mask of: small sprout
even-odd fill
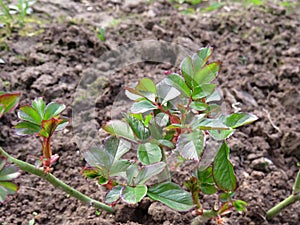
[[[45,172],[51,172],[51,166],[54,162],[58,160],[59,156],[56,154],[52,156],[52,151],[50,143],[52,137],[54,132],[62,130],[69,124],[68,119],[61,117],[60,115],[65,108],[65,105],[52,102],[46,105],[42,98],[36,98],[32,103],[32,105],[26,105],[19,108],[18,116],[21,120],[15,127],[17,135],[36,135],[42,137],[43,140],[42,145],[42,151],[43,155],[41,158]]]
[[[106,31],[104,27],[101,27],[98,33],[97,34],[98,39],[103,42],[105,42],[106,38]]]
[[[102,211],[98,210],[96,210],[95,213],[98,217],[99,216],[102,214]]]

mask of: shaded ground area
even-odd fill
[[[228,113],[238,108],[242,111],[251,112],[259,117],[259,121],[236,132],[229,142],[232,153],[231,157],[239,180],[240,187],[237,193],[238,197],[248,202],[247,213],[243,215],[236,213],[228,215],[228,224],[284,224],[297,225],[300,219],[299,203],[295,204],[268,223],[263,218],[269,208],[289,195],[297,172],[296,164],[300,159],[300,50],[300,24],[298,15],[275,5],[246,8],[235,5],[205,14],[182,15],[167,1],[103,1],[71,1],[64,3],[43,0],[34,6],[35,13],[46,21],[42,26],[45,31],[38,36],[26,37],[14,33],[8,41],[9,51],[1,51],[1,57],[6,63],[1,65],[1,79],[0,88],[9,91],[19,91],[23,93],[22,104],[26,104],[38,96],[44,96],[45,100],[63,102],[68,106],[63,115],[72,117],[72,104],[77,86],[81,77],[88,73],[94,73],[100,69],[105,70],[105,64],[99,68],[99,56],[121,44],[148,39],[163,40],[181,45],[194,52],[199,48],[209,44],[215,47],[214,60],[223,61],[221,72],[217,79],[223,93]],[[173,211],[163,205],[145,200],[138,207],[119,205],[117,215],[100,213],[55,189],[47,183],[34,176],[23,174],[17,181],[21,185],[17,196],[11,196],[7,203],[0,208],[0,222],[4,224],[26,224],[35,216],[36,224],[124,224],[128,225],[147,224],[188,224],[192,217],[191,213],[181,213]],[[117,70],[110,80],[104,80],[98,85],[105,90],[97,101],[96,107],[97,115],[95,126],[99,129],[103,123],[115,115],[113,104],[115,98],[125,85],[143,76],[153,76],[156,80],[166,70],[179,70],[169,65],[145,62],[128,66],[123,69]],[[97,199],[103,199],[103,191],[94,182],[88,181],[80,174],[84,162],[73,138],[72,129],[70,125],[66,131],[57,134],[52,148],[61,156],[59,163],[55,166],[55,175],[80,191]],[[0,144],[9,152],[20,159],[33,163],[40,154],[40,144],[38,139],[24,138],[15,135],[12,126],[18,121],[15,115],[9,114],[1,121]],[[107,26],[106,42],[102,42],[98,39],[93,27]],[[182,182],[183,174],[179,171],[174,171],[177,177],[176,182]]]

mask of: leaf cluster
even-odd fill
[[[224,115],[218,102],[221,98],[214,82],[220,70],[221,62],[208,62],[213,50],[210,46],[201,49],[191,57],[187,56],[180,65],[180,73],[172,73],[166,76],[163,80],[156,84],[150,78],[143,78],[133,87],[127,87],[125,92],[128,98],[134,101],[129,113],[125,114],[123,120],[113,120],[104,125],[103,129],[111,135],[102,148],[88,150],[84,155],[88,165],[83,173],[90,178],[97,177],[100,184],[110,184],[111,186],[106,198],[107,203],[113,204],[120,199],[130,204],[139,202],[146,195],[152,199],[160,201],[174,209],[181,210],[190,210],[195,204],[198,209],[201,207],[199,194],[213,194],[218,193],[220,201],[227,203],[219,207],[219,212],[222,213],[234,207],[243,212],[245,205],[243,201],[231,199],[238,186],[233,167],[229,159],[229,148],[226,143],[226,139],[230,137],[238,127],[245,125],[257,120],[256,116],[246,113],[234,113],[230,115]],[[169,168],[167,164],[167,156],[172,152],[185,161],[201,162],[205,149],[207,139],[223,142],[212,162],[205,168],[196,168],[194,173],[185,184],[190,194],[183,188],[171,182]],[[132,149],[131,145],[136,146],[137,161],[132,162],[119,158]],[[155,185],[147,185],[146,182],[151,178],[157,178]],[[125,180],[121,185],[117,181],[116,176]],[[106,144],[114,141],[114,145]]]
[[[59,131],[65,128],[68,123],[67,119],[60,116],[60,113],[66,108],[64,104],[60,104],[52,102],[46,105],[41,97],[35,99],[32,103],[32,105],[27,105],[20,107],[18,114],[18,118],[22,120],[15,126],[17,135],[30,135],[35,134],[42,137],[49,138],[52,136],[55,131]]]

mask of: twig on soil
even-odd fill
[[[263,111],[267,114],[267,117],[271,124],[273,128],[277,130],[280,134],[282,133],[281,129],[276,125],[275,124],[272,119],[270,114],[269,111],[264,108],[263,107]]]
[[[6,152],[0,147],[0,155],[2,155],[9,159],[9,161],[13,163],[18,166],[21,170],[38,176],[42,178],[52,184],[53,186],[58,188],[70,195],[74,197],[88,205],[92,205],[93,207],[101,209],[111,213],[114,213],[114,209],[111,207],[105,204],[91,198],[76,190],[57,178],[53,175],[50,173],[46,173],[42,170],[38,169],[34,166],[26,162],[17,159],[13,157]]]

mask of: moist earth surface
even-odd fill
[[[241,214],[234,212],[225,216],[227,224],[280,224],[298,225],[300,220],[300,204],[296,203],[268,222],[264,218],[266,211],[289,195],[298,169],[296,165],[300,158],[300,42],[300,22],[297,13],[272,3],[261,6],[244,6],[233,3],[220,9],[204,13],[183,14],[186,4],[181,5],[182,9],[176,9],[173,3],[161,0],[155,1],[123,1],[115,0],[93,1],[88,0],[60,1],[51,1],[41,0],[33,6],[33,14],[42,23],[35,23],[35,29],[42,32],[31,36],[13,32],[5,42],[9,48],[0,52],[1,56],[5,63],[1,64],[0,89],[7,91],[22,91],[21,105],[27,104],[36,97],[43,96],[45,101],[54,101],[66,104],[67,108],[62,115],[72,118],[73,112],[72,104],[76,101],[76,89],[83,78],[97,76],[99,71],[113,71],[112,75],[94,80],[89,87],[99,91],[95,106],[95,115],[91,123],[84,125],[82,129],[89,130],[91,125],[99,130],[103,124],[113,118],[118,118],[121,111],[126,111],[129,107],[122,101],[122,92],[125,86],[132,84],[142,77],[149,77],[158,82],[163,76],[164,72],[169,70],[178,72],[178,65],[174,57],[165,61],[170,63],[151,62],[147,61],[129,64],[121,68],[111,68],[117,63],[108,60],[101,61],[104,54],[114,51],[118,54],[119,45],[130,47],[129,43],[137,41],[154,40],[181,46],[191,53],[202,47],[209,45],[214,46],[214,53],[211,60],[222,61],[221,71],[216,80],[224,99],[224,109],[228,114],[235,111],[250,112],[260,117],[255,123],[239,129],[228,141],[231,148],[231,158],[240,186],[235,196],[247,202],[247,212]],[[20,187],[17,195],[12,196],[0,207],[0,223],[5,224],[27,224],[34,218],[36,224],[71,224],[77,225],[100,224],[136,225],[141,224],[154,225],[189,224],[193,217],[192,212],[177,212],[159,203],[145,199],[140,204],[127,206],[123,204],[116,205],[117,213],[113,215],[98,211],[63,193],[38,177],[25,173],[16,180]],[[61,156],[54,168],[54,175],[78,190],[96,199],[104,200],[104,189],[95,182],[84,178],[80,172],[85,163],[82,157],[82,151],[76,143],[72,125],[62,132],[56,133],[53,143],[54,152]],[[15,134],[13,128],[17,121],[16,112],[3,117],[0,123],[0,145],[15,157],[33,164],[41,153],[40,141],[38,137],[20,137]],[[187,174],[178,169],[173,170],[174,182],[182,184]],[[95,28],[106,27],[105,42],[100,41],[97,37]]]

